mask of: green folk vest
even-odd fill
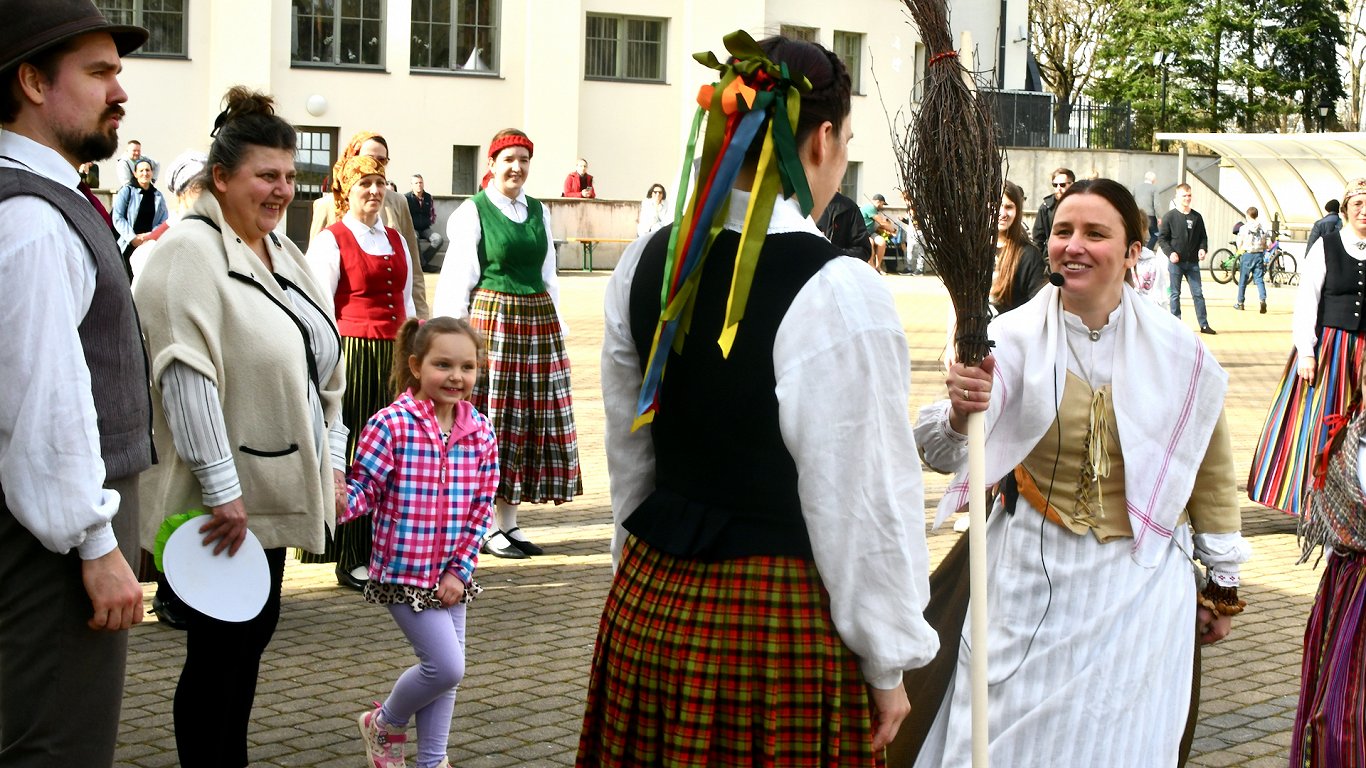
[[[541,202],[529,197],[526,198],[528,214],[525,222],[519,224],[508,218],[495,206],[482,190],[473,199],[480,220],[481,238],[477,248],[481,275],[477,287],[508,294],[531,294],[545,292],[545,286],[541,273],[548,247],[548,234],[545,229]]]

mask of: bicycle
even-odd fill
[[[1272,242],[1263,254],[1264,280],[1275,286],[1292,286],[1298,284],[1299,278],[1295,255],[1281,249],[1278,240]],[[1212,279],[1218,284],[1227,284],[1238,274],[1240,267],[1240,255],[1227,248],[1220,248],[1212,255],[1208,270]],[[1233,241],[1229,244],[1237,246]]]
[[[1239,255],[1228,248],[1220,248],[1213,253],[1208,268],[1210,276],[1216,283],[1223,284],[1229,283],[1237,273],[1239,268]],[[1235,241],[1228,244],[1236,246]]]
[[[1298,285],[1299,281],[1296,259],[1294,255],[1281,249],[1278,240],[1272,242],[1270,246],[1264,253],[1265,275],[1265,280],[1275,286],[1289,286]]]

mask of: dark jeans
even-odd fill
[[[1201,284],[1200,265],[1197,261],[1183,261],[1174,264],[1169,262],[1169,276],[1170,280],[1169,297],[1169,303],[1172,314],[1177,317],[1181,317],[1180,299],[1181,295],[1181,280],[1183,276],[1189,283],[1198,323],[1202,329],[1208,326],[1206,308]]]
[[[1149,236],[1146,246],[1150,250],[1154,248],[1159,236],[1159,222],[1157,217],[1153,215],[1147,215]]]
[[[1237,303],[1241,306],[1244,302],[1245,291],[1249,273],[1251,273],[1258,289],[1260,302],[1266,302],[1266,290],[1263,277],[1264,269],[1264,252],[1259,251],[1241,254],[1237,296]]]
[[[226,622],[214,619],[185,606],[187,625],[185,662],[175,695],[173,709],[176,742],[181,768],[243,768],[248,765],[247,734],[258,679],[261,656],[272,638],[279,618],[285,549],[266,550],[271,579],[268,599],[260,614],[245,623]]]

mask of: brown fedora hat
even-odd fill
[[[124,56],[140,47],[148,39],[148,30],[137,26],[113,24],[99,11],[91,0],[0,0],[0,17],[8,20],[0,29],[0,73],[7,71],[44,50],[86,33],[104,31],[112,36],[120,56]]]

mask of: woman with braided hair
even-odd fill
[[[698,94],[707,119],[695,191],[676,223],[628,246],[607,290],[602,374],[617,570],[600,623],[577,762],[578,766],[722,765],[877,766],[909,709],[901,674],[933,657],[937,640],[921,615],[928,588],[920,463],[886,474],[874,455],[916,456],[906,409],[910,381],[907,343],[891,295],[876,274],[830,245],[815,224],[845,173],[850,127],[850,78],[838,58],[817,44],[780,38],[757,42],[740,31],[726,37],[730,60],[708,59],[723,78]],[[852,519],[866,535],[850,536]]]
[[[561,504],[582,493],[568,361],[560,312],[555,252],[549,215],[542,203],[524,192],[534,147],[526,134],[513,128],[497,132],[490,143],[485,187],[451,214],[447,227],[449,244],[433,305],[434,314],[468,319],[486,340],[488,366],[470,401],[492,421],[497,435],[501,473],[496,502],[494,527],[482,550],[497,557],[519,559],[544,553],[518,527],[517,513],[521,502]]]

